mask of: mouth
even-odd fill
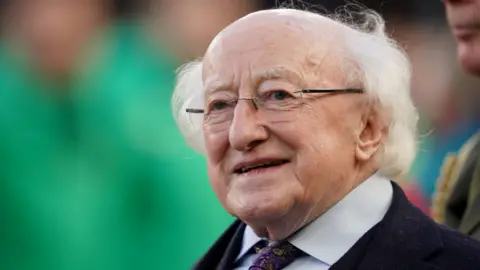
[[[454,35],[457,39],[466,41],[479,33],[480,33],[480,25],[478,24],[473,24],[469,25],[459,25],[451,27],[453,31],[452,31]]]
[[[288,160],[272,160],[268,161],[261,161],[242,164],[239,165],[235,167],[234,172],[234,173],[239,175],[251,173],[258,173],[262,171],[264,171],[268,169],[279,167],[289,162]]]

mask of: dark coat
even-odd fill
[[[336,263],[329,269],[334,270],[347,270],[351,269],[368,270],[438,270],[442,269],[461,270],[480,270],[480,243],[471,238],[436,223],[409,202],[404,193],[398,185],[392,182],[393,188],[393,198],[391,206],[382,221],[371,229]],[[197,270],[229,270],[234,269],[234,261],[241,247],[245,224],[238,219],[231,225],[206,254],[193,268]]]

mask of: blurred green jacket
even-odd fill
[[[172,62],[160,46],[151,40],[134,24],[123,22],[107,30],[90,46],[69,83],[59,86],[42,77],[31,68],[26,54],[13,53],[7,45],[0,48],[0,265],[3,270],[16,270],[177,269],[188,269],[200,257],[232,220],[222,209],[209,185],[203,157],[188,149],[171,116],[170,99],[174,81]]]

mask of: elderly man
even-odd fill
[[[438,225],[409,203],[399,186],[389,180],[407,171],[415,155],[415,138],[417,114],[409,95],[410,70],[407,58],[385,34],[383,19],[374,13],[365,13],[363,27],[351,26],[310,12],[287,9],[255,12],[231,24],[213,40],[202,62],[189,64],[181,73],[173,100],[177,122],[190,144],[206,154],[211,184],[224,208],[238,219],[219,239],[194,268],[201,269],[478,269],[480,265],[480,244],[472,239]]]
[[[443,223],[475,238],[480,240],[480,131],[469,140],[464,145],[457,155],[451,155],[446,159],[439,182],[439,187],[435,197],[434,208],[435,217],[438,222]],[[446,7],[448,21],[454,36],[458,43],[458,49],[457,51],[460,62],[464,69],[473,74],[480,76],[480,0],[444,0]]]

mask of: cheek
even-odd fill
[[[228,191],[228,181],[224,163],[226,156],[229,144],[228,143],[228,136],[220,134],[212,134],[205,130],[204,133],[206,151],[207,159],[207,165],[208,173],[211,185],[214,191],[219,199],[224,206],[225,204],[225,198]]]
[[[216,194],[221,203],[224,205],[225,198],[228,192],[227,187],[227,182],[225,176],[219,166],[215,164],[208,162],[207,167],[210,184],[212,188]]]
[[[224,161],[229,147],[228,135],[228,131],[224,131],[219,133],[212,133],[207,130],[209,129],[204,129],[204,136],[207,158],[213,165],[217,166]]]
[[[341,134],[325,126],[317,125],[323,129],[317,129],[312,125],[299,142],[297,149],[296,174],[303,187],[306,192],[304,196],[305,202],[315,205],[323,212],[329,205],[330,199],[336,197],[343,184],[343,179],[349,174],[350,170],[354,165],[353,154],[353,147],[348,147],[340,137]],[[323,202],[319,204],[319,199]]]
[[[342,121],[336,117],[331,117],[329,118],[314,112],[307,112],[306,114],[301,116],[298,120],[282,128],[279,132],[286,142],[291,144],[294,149],[300,154],[304,152],[308,153],[325,154],[331,153],[341,145],[344,143],[345,132],[345,128],[340,124]]]
[[[335,175],[342,174],[342,170],[353,164],[355,144],[350,128],[346,125],[346,121],[336,115],[343,115],[335,111],[327,112],[321,114],[313,111],[308,113],[308,115],[303,115],[302,118],[287,126],[282,127],[279,132],[281,139],[290,144],[296,153],[296,172],[300,179],[328,179],[335,178]],[[313,183],[306,183],[306,185],[317,185],[317,181]]]

